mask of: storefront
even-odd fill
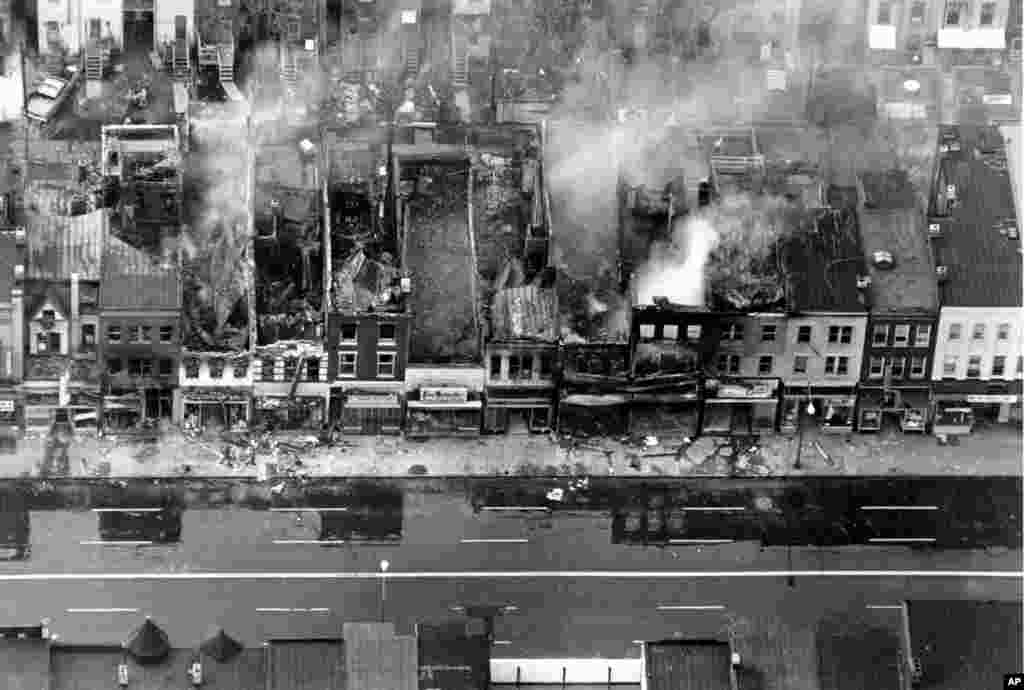
[[[902,388],[886,391],[879,389],[862,389],[858,396],[857,430],[861,432],[875,432],[891,429],[898,429],[903,432],[923,433],[927,426],[930,404],[930,391],[926,388]]]
[[[563,397],[560,402],[558,414],[558,431],[563,434],[593,436],[619,436],[628,432],[629,424],[629,395],[621,393],[573,393]]]
[[[705,382],[703,407],[702,433],[721,434],[737,434],[741,435],[773,432],[776,428],[779,400],[778,396],[780,388],[779,379],[753,379],[731,380],[709,379]]]
[[[320,430],[326,421],[324,396],[316,395],[297,395],[293,397],[281,396],[254,396],[254,411],[253,422],[255,426],[273,430]]]
[[[519,388],[512,386],[488,386],[486,398],[486,410],[484,418],[485,431],[493,433],[543,433],[551,430],[554,420],[553,390],[549,388],[540,390],[534,389]]]
[[[54,415],[60,404],[59,393],[55,384],[50,390],[29,389],[24,392],[24,414],[25,430],[30,431],[45,431],[49,429],[53,421]]]
[[[338,412],[332,415],[343,433],[374,435],[383,434],[394,435],[400,433],[402,424],[402,403],[400,390],[362,390],[354,388],[349,390],[333,389],[331,393],[332,405]]]
[[[786,387],[784,401],[782,405],[781,427],[784,431],[791,432],[796,430],[798,421],[810,418],[826,433],[844,433],[853,431],[857,407],[857,396],[855,387],[830,387],[795,385]]]
[[[479,394],[462,387],[422,387],[411,394],[407,404],[406,435],[412,437],[451,436],[475,436],[481,433],[483,405]]]
[[[183,424],[188,428],[198,430],[227,430],[247,427],[250,419],[250,411],[251,391],[247,388],[187,388],[181,389]]]
[[[1022,417],[1021,381],[1001,382],[971,381],[936,382],[933,387],[932,401],[934,409],[933,433],[937,435],[966,435],[979,426],[999,424],[1019,424]]]
[[[660,385],[636,386],[629,388],[628,425],[629,433],[636,435],[666,437],[692,437],[698,434],[700,422],[699,417],[701,404],[699,392],[699,383],[695,380],[686,382]]]

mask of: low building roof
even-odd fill
[[[107,210],[99,209],[90,213],[74,216],[45,216],[34,218],[27,228],[27,256],[26,279],[69,280],[72,273],[77,273],[80,280],[99,281],[101,276],[101,262],[104,244],[109,233]]]
[[[865,174],[861,177],[863,196],[859,219],[860,236],[871,281],[869,289],[872,309],[883,312],[909,310],[936,311],[939,305],[939,294],[931,249],[926,233],[924,216],[916,206],[916,192],[904,173]],[[877,252],[888,252],[894,258],[890,268],[882,268],[873,260]]]
[[[554,290],[541,288],[529,285],[501,290],[494,295],[491,312],[492,338],[496,340],[524,339],[551,342],[557,340],[557,323]]]
[[[858,236],[856,215],[847,209],[836,214],[827,213],[820,216],[813,222],[814,230],[799,232],[786,243],[785,263],[788,276],[789,310],[795,312],[818,311],[845,312],[866,312],[866,301],[857,286],[857,278],[866,274],[866,267]]]
[[[941,237],[935,240],[936,264],[946,267],[946,279],[939,285],[942,306],[973,307],[1020,307],[1022,303],[1022,264],[1020,232],[1005,147],[997,130],[991,127],[957,126],[948,129],[961,141],[961,151],[941,154],[942,163],[957,162],[944,168],[950,175],[949,184],[955,185],[960,204],[951,211],[951,222]],[[1011,237],[1006,229],[1010,226],[1017,228],[1016,237]]]

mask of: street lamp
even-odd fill
[[[382,575],[381,579],[380,602],[379,618],[383,621],[384,617],[384,606],[386,599],[386,574],[390,566],[389,560],[381,560],[379,564],[380,570]]]
[[[798,445],[794,469],[802,469],[801,459],[802,457],[803,437],[804,429],[802,421],[798,413],[798,430],[797,428]],[[813,403],[811,386],[808,381],[808,402],[805,409],[808,416],[813,417],[816,412],[816,408]]]

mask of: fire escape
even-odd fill
[[[715,134],[711,138],[710,165],[713,187],[720,192],[724,189],[737,187],[741,190],[757,192],[765,176],[766,169],[764,156],[759,153],[755,131],[752,127]],[[733,151],[733,147],[741,150]]]
[[[84,66],[85,78],[87,82],[97,82],[102,81],[104,75],[110,63],[111,57],[111,49],[108,41],[97,39],[90,39],[86,44],[84,55]]]

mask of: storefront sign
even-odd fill
[[[427,388],[425,387],[421,389],[421,401],[425,402],[444,403],[461,403],[468,401],[468,389],[464,388],[451,387],[447,388]]]
[[[1021,396],[1017,395],[997,394],[978,394],[974,395],[966,395],[967,402],[973,404],[1011,404],[1020,402]]]
[[[398,397],[397,393],[359,393],[357,394],[349,394],[346,400],[346,404],[353,407],[373,407],[398,406]]]
[[[0,400],[0,413],[9,413],[13,412],[15,408],[15,404],[13,400]]]

